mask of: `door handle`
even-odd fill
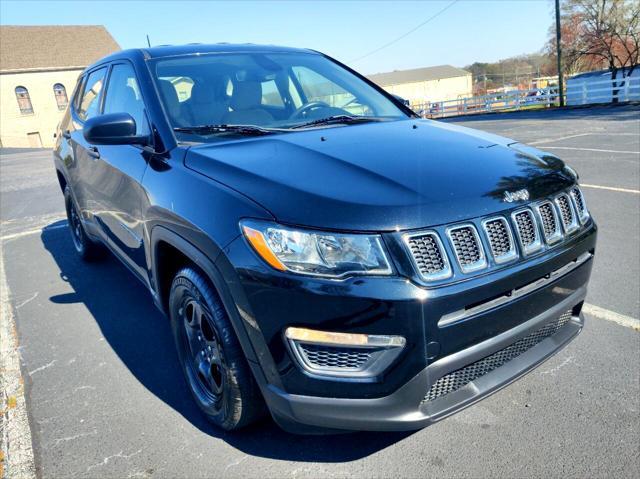
[[[65,139],[71,139],[71,135],[69,130],[67,130],[63,132],[62,135]]]
[[[95,147],[89,147],[87,150],[88,155],[93,158],[96,159],[100,158],[100,154],[97,148]]]

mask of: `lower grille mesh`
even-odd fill
[[[356,348],[340,348],[301,343],[300,349],[308,364],[313,367],[324,368],[359,369],[370,359],[371,355],[369,351]]]
[[[556,320],[548,323],[539,329],[509,346],[467,366],[452,372],[442,377],[435,382],[424,397],[423,402],[431,401],[457,390],[478,378],[502,366],[509,361],[519,356],[539,343],[554,334],[571,319],[573,311],[569,310],[563,314]]]

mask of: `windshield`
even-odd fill
[[[206,141],[217,134],[238,133],[246,130],[203,129],[203,126],[237,125],[254,126],[277,131],[364,122],[406,119],[407,115],[390,100],[359,78],[322,55],[311,53],[216,53],[212,54],[174,57],[152,61],[151,67],[166,112],[179,140],[192,141]]]

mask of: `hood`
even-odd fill
[[[503,202],[504,192],[528,188],[531,201],[550,194],[573,183],[573,178],[560,159],[504,138],[457,126],[426,120],[407,120],[318,129],[195,146],[189,149],[185,162],[187,167],[235,189],[260,204],[282,223],[354,231],[387,231],[420,228],[465,220],[518,207],[518,203]]]

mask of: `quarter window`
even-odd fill
[[[33,114],[33,109],[28,89],[22,86],[15,87],[15,92],[19,108],[21,114]]]
[[[86,120],[96,115],[99,110],[99,104],[100,94],[103,87],[106,68],[101,68],[90,73],[85,84],[83,93],[77,113],[82,120]]]
[[[60,83],[56,83],[53,87],[54,96],[57,104],[58,110],[63,110],[67,107],[68,103],[68,99],[65,86]]]
[[[145,107],[133,67],[129,64],[124,63],[114,65],[112,69],[107,88],[104,106],[104,113],[120,113],[124,112],[130,114],[136,122],[136,135],[143,135],[149,133],[145,113]]]

